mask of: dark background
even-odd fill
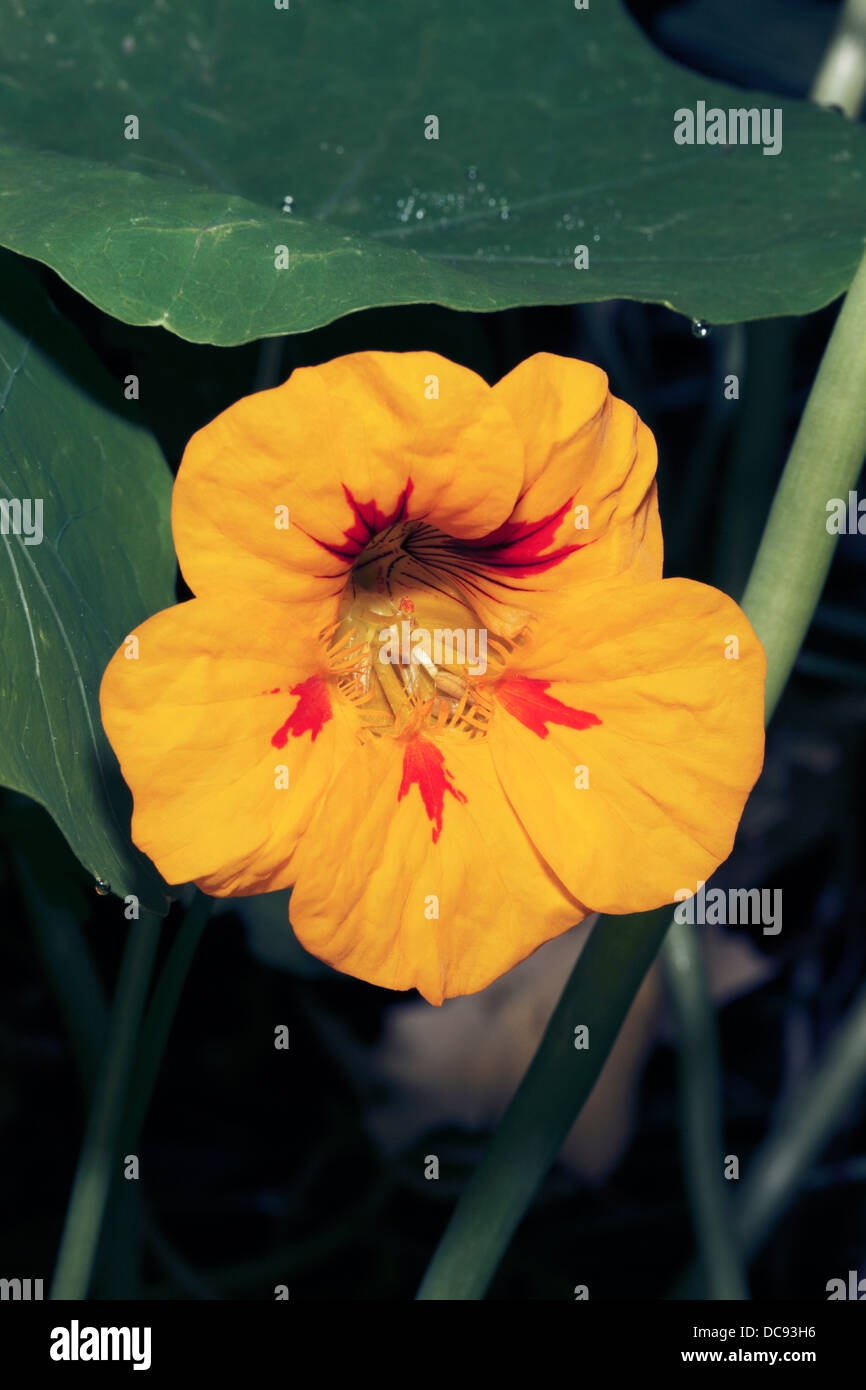
[[[125,1184],[110,1217],[94,1285],[95,1297],[272,1298],[274,1283],[288,1283],[293,1298],[386,1299],[411,1297],[486,1135],[459,1110],[397,1146],[377,1142],[369,1118],[384,1098],[424,1126],[424,1049],[416,1094],[386,1088],[381,1063],[387,1018],[403,998],[311,965],[291,940],[253,947],[243,906],[214,916],[190,973],[141,1145],[142,1181]],[[157,329],[133,329],[107,318],[43,271],[47,288],[118,379],[133,371],[143,382],[142,410],[175,469],[188,436],[236,398],[298,366],[359,349],[432,348],[494,380],[539,349],[585,358],[605,367],[614,391],[635,406],[657,436],[667,574],[700,578],[740,597],[778,475],[836,312],[711,330],[704,339],[668,310],[625,302],[471,315],[426,306],[363,312],[270,349],[193,347]],[[746,930],[747,980],[718,981],[727,1150],[744,1165],[785,1099],[821,1056],[865,969],[863,802],[866,653],[864,542],[842,536],[825,597],[769,736],[766,767],[720,882],[783,889],[784,927],[779,937]],[[107,992],[113,984],[127,925],[117,899],[99,897],[41,809],[6,793],[0,801],[0,1232],[0,1275],[50,1279],[82,1131],[84,1100],[66,1030],[31,927],[33,912],[67,912],[82,925]],[[495,1278],[493,1298],[570,1299],[575,1283],[588,1283],[594,1300],[661,1296],[693,1251],[679,1152],[675,1049],[670,1028],[654,1017],[645,1065],[611,1080],[628,1123],[619,1154],[552,1171]],[[804,96],[838,10],[833,0],[635,0],[630,9],[654,40],[673,57],[714,77],[791,96]],[[853,1113],[752,1266],[752,1293],[759,1298],[825,1298],[826,1280],[866,1266],[866,1122]],[[274,1052],[273,1027],[282,1022],[291,1028],[290,1052]],[[721,383],[731,371],[740,377],[740,401],[725,401]],[[424,1180],[424,1156],[440,1157],[440,1181]],[[175,906],[164,934],[169,944],[180,910]],[[484,1026],[495,1038],[496,1008]]]

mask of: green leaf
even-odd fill
[[[102,309],[133,324],[160,324],[190,340],[225,344],[310,329],[364,306],[428,301],[473,310],[627,297],[662,303],[695,317],[718,322],[808,312],[844,291],[858,262],[866,219],[866,131],[830,111],[724,86],[679,67],[654,50],[616,0],[534,6],[523,0],[407,0],[382,6],[325,0],[214,6],[209,0],[142,6],[135,0],[91,0],[85,5],[5,10],[0,18],[5,77],[0,86],[0,243],[46,263]],[[674,111],[700,101],[723,108],[783,108],[782,150],[768,158],[760,145],[676,145]],[[589,250],[589,269],[575,269],[575,246]],[[425,119],[439,119],[439,139],[425,139]],[[125,139],[126,117],[138,117],[138,139]],[[288,269],[274,265],[277,246],[289,248]]]
[[[39,801],[50,813],[84,867],[120,895],[137,894],[143,906],[163,914],[168,906],[161,878],[129,841],[130,799],[101,725],[97,695],[102,673],[113,652],[141,619],[173,603],[175,563],[169,524],[170,473],[149,432],[123,418],[123,382],[112,380],[21,265],[3,254],[0,263],[0,403],[0,494],[4,535],[0,535],[0,605],[3,659],[0,665],[0,782]]]

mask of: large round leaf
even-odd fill
[[[363,4],[326,0],[216,4],[210,0],[91,0],[77,5],[6,7],[0,18],[5,79],[0,85],[0,243],[47,263],[101,308],[133,324],[160,324],[191,340],[226,344],[314,327],[361,306],[429,301],[471,310],[628,297],[664,303],[698,318],[719,321],[810,311],[844,291],[859,257],[866,220],[866,133],[836,113],[716,84],[675,65],[652,48],[615,0],[595,0],[584,10],[567,0],[396,0]],[[674,112],[701,103],[722,109],[782,109],[781,151],[767,156],[762,144],[677,145]]]
[[[164,913],[168,904],[161,878],[129,841],[130,798],[101,726],[97,694],[102,673],[112,653],[143,618],[173,602],[174,559],[169,520],[171,475],[150,433],[122,417],[125,385],[111,379],[21,266],[2,253],[0,263],[0,407],[0,648],[0,781],[45,805],[85,868],[121,895],[135,894],[143,906]]]

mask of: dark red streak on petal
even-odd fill
[[[452,785],[451,775],[444,765],[444,756],[434,744],[423,738],[418,737],[405,744],[402,779],[398,794],[398,801],[407,795],[413,784],[418,786],[426,813],[433,827],[432,839],[435,844],[441,834],[445,792],[450,793],[458,802],[465,803],[467,799],[464,793]]]
[[[320,677],[312,676],[293,687],[289,693],[299,697],[297,706],[292,714],[271,738],[272,745],[277,748],[283,748],[287,744],[289,733],[295,738],[309,732],[313,743],[326,722],[332,718],[332,711],[327,689]]]
[[[376,535],[393,525],[407,519],[409,499],[413,490],[413,482],[410,477],[398,498],[395,507],[388,513],[380,509],[375,498],[365,503],[359,503],[347,486],[343,484],[344,495],[353,515],[352,525],[344,530],[345,546],[329,544],[314,536],[310,537],[327,552],[350,564],[357,558]]]
[[[554,550],[544,553],[553,542],[556,534],[573,505],[574,497],[566,501],[561,508],[538,521],[528,522],[507,521],[486,536],[474,539],[454,539],[447,548],[452,554],[476,561],[482,567],[502,570],[514,577],[524,577],[550,569],[591,542],[563,545]]]
[[[516,676],[500,680],[495,689],[496,697],[505,709],[540,738],[547,738],[549,731],[547,724],[557,724],[580,730],[599,725],[603,722],[593,713],[573,708],[545,692],[552,681],[522,676]]]

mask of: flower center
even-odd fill
[[[503,640],[490,634],[464,596],[456,591],[433,557],[440,533],[422,523],[403,522],[375,536],[353,564],[341,600],[339,621],[325,636],[330,677],[340,697],[358,711],[361,730],[375,736],[410,737],[430,728],[434,731],[453,730],[472,738],[485,734],[493,707],[482,683],[492,664],[502,665]]]

